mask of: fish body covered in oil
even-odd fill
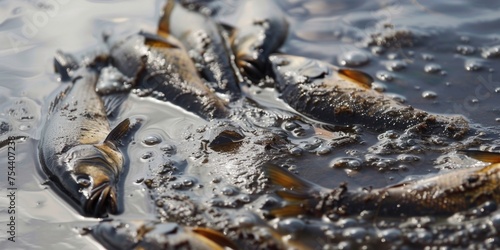
[[[137,220],[129,222],[113,221],[104,221],[93,227],[91,231],[94,238],[101,243],[108,249],[205,249],[209,250],[226,249],[237,249],[233,242],[220,233],[212,229],[197,227],[193,228],[189,227],[184,227],[175,223],[163,223],[152,221]]]
[[[448,215],[476,207],[488,201],[500,202],[500,153],[495,153],[472,151],[465,151],[466,154],[481,160],[488,158],[494,163],[485,167],[461,169],[419,180],[403,182],[398,184],[382,188],[356,192],[350,191],[345,187],[330,190],[301,179],[294,175],[276,166],[269,166],[268,173],[271,181],[290,190],[278,191],[277,194],[289,202],[288,206],[274,210],[270,213],[280,217],[294,215],[302,213],[321,214],[328,212],[342,214],[357,214],[364,210],[373,211],[378,215],[391,216],[440,215]]]
[[[500,202],[500,153],[495,153],[475,151],[464,151],[465,154],[481,160],[493,163],[485,167],[465,168],[419,180],[403,182],[392,186],[364,191],[348,191],[345,186],[335,189],[327,189],[302,179],[287,171],[276,166],[269,166],[267,173],[272,182],[288,189],[277,191],[277,194],[289,202],[287,206],[272,210],[271,214],[282,217],[306,213],[319,215],[324,213],[351,214],[357,214],[365,210],[372,211],[378,215],[391,216],[440,215],[448,215],[476,207],[488,201]]]
[[[280,94],[280,98],[298,112],[308,117],[324,122],[341,125],[359,124],[370,129],[381,131],[389,129],[405,130],[413,127],[419,132],[438,134],[454,138],[460,138],[468,132],[468,123],[462,116],[445,116],[435,115],[403,104],[371,89],[371,82],[364,81],[365,76],[356,76],[349,74],[356,71],[341,70],[325,62],[297,56],[285,55],[273,55],[271,59],[276,77],[276,88]]]
[[[236,99],[240,97],[239,81],[236,72],[233,67],[231,51],[223,28],[211,18],[201,13],[190,10],[173,0],[168,0],[163,10],[164,12],[159,22],[158,35],[166,37],[171,36],[175,37],[181,41],[200,70],[201,75],[210,83],[215,84],[214,89],[218,92],[229,95],[232,99]]]
[[[44,125],[42,137],[39,143],[39,155],[43,170],[62,192],[70,196],[83,211],[85,215],[99,217],[119,213],[117,185],[120,176],[123,171],[124,158],[122,154],[117,148],[117,140],[123,136],[129,129],[130,120],[126,119],[111,130],[106,114],[106,110],[102,101],[95,91],[97,72],[89,68],[81,68],[75,74],[74,80],[59,93],[49,107],[47,120]]]
[[[244,4],[241,4],[239,10],[237,10],[238,18],[232,30],[230,38],[232,50],[236,57],[236,62],[238,66],[244,73],[248,77],[252,80],[258,80],[272,73],[269,60],[269,56],[277,51],[284,43],[288,35],[289,24],[280,6],[277,5],[274,0],[246,0]]]
[[[140,33],[115,41],[110,42],[110,55],[112,65],[128,78],[134,79],[133,87],[133,92],[140,96],[150,96],[159,100],[171,102],[172,104],[177,105],[206,119],[219,118],[223,118],[227,116],[228,112],[225,101],[221,99],[205,85],[204,81],[198,74],[196,67],[180,42],[171,37],[165,38],[152,34]]]

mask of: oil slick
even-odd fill
[[[468,122],[462,117],[451,117],[435,115],[402,104],[371,89],[369,84],[370,78],[344,70],[340,70],[334,66],[321,61],[290,55],[274,55],[271,59],[276,77],[276,89],[280,92],[280,96],[287,104],[300,113],[308,117],[324,122],[341,125],[360,124],[368,128],[378,130],[394,129],[403,130],[413,127],[420,132],[440,134],[458,139],[464,136],[468,130]]]
[[[95,91],[95,86],[97,79],[97,71],[84,67],[75,72],[75,79],[61,92],[57,96],[49,108],[47,120],[44,125],[41,139],[39,145],[39,154],[42,168],[47,175],[56,185],[62,191],[71,197],[87,216],[102,217],[108,214],[115,214],[120,213],[117,186],[120,176],[123,171],[124,160],[122,153],[117,148],[119,139],[126,134],[129,129],[130,122],[127,118],[111,130],[106,115],[106,111],[102,101]]]
[[[356,214],[366,210],[374,212],[378,215],[389,216],[448,215],[476,207],[488,201],[500,202],[500,153],[496,153],[476,151],[460,151],[463,153],[477,159],[492,163],[486,167],[461,169],[419,180],[403,182],[395,185],[383,188],[356,192],[348,191],[344,185],[337,189],[330,190],[301,179],[289,172],[274,165],[269,165],[267,170],[268,176],[273,183],[288,189],[277,191],[276,194],[288,202],[287,206],[272,210],[271,214],[278,217],[294,216],[298,214],[313,214],[318,215],[326,213],[347,214]]]

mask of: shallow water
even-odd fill
[[[291,32],[280,52],[324,60],[338,66],[344,62],[368,73],[377,78],[377,86],[386,93],[405,100],[406,104],[434,113],[463,115],[477,128],[485,133],[483,137],[465,139],[459,143],[482,149],[500,150],[500,74],[500,34],[497,29],[500,22],[500,4],[465,1],[449,3],[435,3],[431,1],[331,1],[325,0],[306,1],[282,0],[278,3],[286,12],[291,25]],[[4,141],[9,136],[26,136],[26,140],[16,141],[15,177],[16,197],[16,243],[7,241],[6,226],[9,222],[7,188],[9,184],[6,177],[0,181],[0,187],[5,194],[0,197],[1,248],[15,248],[94,249],[100,247],[92,238],[78,235],[82,227],[96,224],[98,220],[82,217],[59,196],[44,184],[44,176],[39,170],[36,148],[45,114],[44,105],[51,101],[51,94],[60,84],[53,72],[52,59],[57,49],[70,52],[83,51],[100,43],[102,32],[131,33],[138,30],[155,31],[162,1],[111,1],[3,0],[0,4],[0,121],[10,125],[9,132],[0,131],[0,140]],[[305,152],[298,156],[290,156],[287,162],[305,178],[327,187],[334,187],[345,181],[353,188],[372,186],[380,187],[395,183],[412,176],[433,173],[446,168],[458,168],[482,164],[475,161],[458,157],[453,153],[442,154],[437,151],[416,154],[419,160],[398,160],[401,154],[378,155],[386,165],[403,168],[395,171],[379,171],[377,167],[330,168],[340,158],[350,157],[360,162],[366,162],[367,154],[377,155],[377,150],[369,148],[378,142],[379,134],[369,131],[363,131],[363,144],[353,144],[335,149],[323,156]],[[123,183],[125,194],[125,212],[116,218],[154,218],[154,209],[143,184],[136,181],[147,177],[149,162],[143,155],[159,152],[140,141],[151,135],[158,136],[163,144],[175,144],[186,128],[197,128],[207,122],[174,106],[149,99],[130,96],[114,122],[130,116],[145,119],[127,149],[130,167]],[[252,88],[253,98],[265,107],[290,110],[272,90]],[[235,18],[231,10],[238,1],[218,1],[224,6],[216,18],[230,24]],[[412,32],[397,43],[387,42],[395,31]],[[311,135],[303,137],[289,136],[294,143],[309,142],[315,139]],[[0,151],[2,166],[6,166],[8,150],[5,146]],[[383,33],[376,39],[371,39],[372,34]],[[311,126],[304,123],[305,130],[311,132]]]

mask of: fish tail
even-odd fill
[[[491,163],[500,163],[500,153],[495,152],[491,152],[475,150],[458,150],[459,153],[464,154],[470,157],[480,161]]]
[[[298,190],[307,190],[311,189],[316,186],[316,185],[305,180],[299,178],[299,177],[284,169],[272,164],[268,164],[266,170],[267,175],[270,180],[273,184],[281,186],[289,189]]]
[[[238,247],[229,239],[223,234],[217,231],[211,229],[205,228],[200,228],[193,228],[191,231],[195,233],[197,238],[198,238],[202,241],[204,241],[214,249],[224,249],[228,248],[233,249],[238,249]]]
[[[268,165],[266,169],[267,176],[273,184],[289,189],[290,190],[282,190],[276,191],[276,195],[277,195],[288,203],[286,206],[279,208],[271,209],[268,214],[275,217],[284,217],[295,216],[312,212],[314,213],[319,202],[320,202],[321,192],[324,188],[321,187],[302,179],[286,170],[274,165]]]

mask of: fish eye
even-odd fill
[[[79,176],[78,176],[76,180],[77,184],[84,188],[89,187],[92,183],[91,178],[90,180],[90,176],[85,175],[81,175]]]

